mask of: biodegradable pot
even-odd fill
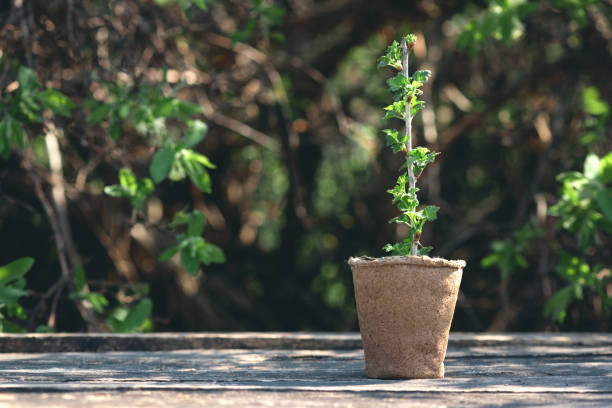
[[[374,259],[366,257],[348,259],[352,270],[358,317],[365,356],[366,375],[371,378],[389,379],[408,378],[441,378],[445,375],[443,362],[445,357],[450,327],[454,311],[463,270],[466,264],[464,260],[449,260],[424,256],[393,256]]]

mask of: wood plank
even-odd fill
[[[362,348],[359,333],[289,333],[275,332],[265,333],[242,332],[240,333],[169,333],[123,334],[100,333],[86,334],[81,333],[59,334],[0,334],[0,353],[28,352],[109,351],[124,351],[149,350],[154,351],[192,349],[326,349],[338,350]],[[549,334],[531,334],[519,333],[485,334],[451,333],[449,341],[449,348],[461,348],[480,347],[484,350],[502,347],[532,346],[572,348],[576,346],[593,347],[612,346],[612,334],[589,333]]]
[[[368,392],[351,394],[328,392],[249,392],[235,391],[213,392],[151,391],[128,391],[119,393],[100,391],[100,392],[0,394],[0,407],[13,406],[23,408],[85,407],[92,408],[143,407],[151,408],[218,407],[300,407],[317,408],[340,407],[365,408],[384,408],[401,406],[420,407],[445,406],[461,407],[510,405],[515,406],[598,407],[612,406],[612,394],[586,394],[560,393],[550,394],[492,393],[488,394],[448,393],[404,393]]]
[[[373,380],[365,377],[363,353],[358,333],[333,334],[327,333],[235,333],[231,334],[199,333],[140,335],[71,335],[3,336],[0,345],[15,344],[24,339],[35,339],[24,348],[29,351],[49,343],[58,349],[168,348],[159,351],[55,352],[0,352],[0,407],[102,407],[133,406],[137,407],[236,406],[324,407],[333,406],[372,407],[451,405],[456,406],[508,405],[612,406],[612,336],[597,334],[550,335],[546,334],[452,334],[446,360],[446,378],[434,380]]]
[[[612,356],[516,357],[449,357],[446,363],[446,378],[438,380],[372,380],[364,376],[362,351],[217,350],[199,350],[194,351],[18,354],[0,354],[0,389],[4,392],[31,392],[124,391],[135,390],[144,391],[219,392],[241,390],[245,391],[354,392],[401,392],[508,393],[612,393]]]

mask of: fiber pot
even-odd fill
[[[464,260],[449,260],[424,256],[393,256],[380,258],[349,258],[349,264],[352,270],[358,317],[365,356],[366,371],[367,377],[385,379],[412,378],[442,378],[444,374],[444,360],[446,352],[450,327],[455,307],[463,269],[466,264]]]

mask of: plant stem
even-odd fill
[[[407,95],[406,100],[405,130],[405,132],[407,139],[405,147],[406,147],[406,154],[407,160],[412,149],[412,140],[411,124],[412,120],[411,109],[411,99]],[[404,38],[401,45],[402,53],[402,62],[403,74],[408,80],[409,76],[409,52],[407,44]],[[412,189],[416,187],[416,178],[414,173],[413,166],[409,163],[407,167],[407,171],[409,178],[409,188]],[[412,240],[411,255],[417,255],[417,247],[418,239],[415,235]]]

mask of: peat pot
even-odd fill
[[[368,377],[383,379],[416,378],[442,378],[444,374],[444,362],[451,323],[455,307],[463,269],[466,264],[464,260],[449,260],[424,256],[392,256],[380,258],[349,258],[349,264],[352,270],[358,317],[365,356],[366,373]]]

